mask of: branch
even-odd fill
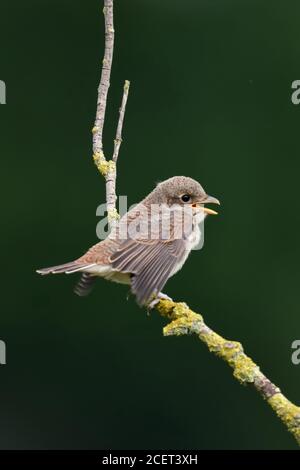
[[[121,105],[119,112],[119,117],[117,129],[116,133],[116,137],[114,141],[114,147],[113,160],[116,164],[118,157],[119,151],[122,141],[122,131],[123,123],[125,112],[127,101],[130,84],[131,83],[127,80],[126,80],[124,85],[122,102]]]
[[[259,367],[244,352],[242,345],[238,342],[227,340],[216,333],[205,324],[201,315],[194,312],[184,303],[178,303],[168,300],[160,300],[156,307],[159,313],[171,321],[164,329],[164,336],[196,334],[201,341],[206,344],[210,352],[223,359],[233,370],[234,377],[242,384],[252,384],[260,394],[264,398],[293,435],[300,446],[300,408],[289,401],[281,392],[279,388],[275,385],[261,372]],[[98,90],[98,96],[96,118],[93,130],[93,155],[96,166],[106,181],[106,196],[108,217],[111,227],[115,226],[119,217],[115,206],[116,200],[116,165],[122,140],[122,129],[130,82],[125,81],[122,101],[119,113],[119,118],[114,145],[113,159],[107,160],[104,155],[102,138],[107,98],[110,81],[114,42],[113,7],[113,0],[104,0],[105,34],[105,49],[100,84]]]
[[[93,158],[96,165],[101,174],[105,177],[106,185],[106,199],[108,218],[111,229],[115,226],[119,217],[116,207],[116,164],[120,147],[122,140],[122,129],[130,83],[128,80],[125,81],[122,102],[119,112],[119,118],[114,146],[113,158],[110,161],[105,158],[103,147],[103,129],[105,120],[105,116],[108,92],[110,84],[110,80],[113,57],[114,43],[113,0],[104,0],[104,5],[103,12],[105,20],[105,48],[104,57],[102,63],[102,67],[100,83],[98,89],[98,95],[96,115],[94,126],[92,130],[93,134]]]
[[[171,321],[168,325],[163,328],[164,336],[179,336],[183,335],[196,334],[201,341],[207,346],[210,352],[223,359],[229,366],[233,368],[233,376],[242,384],[252,384],[255,388],[267,402],[286,426],[289,432],[291,432],[300,446],[300,408],[289,401],[281,392],[279,388],[275,385],[261,372],[259,367],[244,352],[242,345],[238,342],[225,339],[206,325],[201,315],[194,312],[184,303],[178,303],[168,300],[161,300],[156,307],[159,313]]]

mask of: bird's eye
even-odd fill
[[[190,201],[191,199],[190,195],[186,194],[185,194],[181,196],[181,200],[186,203]]]

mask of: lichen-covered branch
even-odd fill
[[[259,366],[253,362],[253,360],[245,354],[241,343],[225,339],[206,325],[201,315],[193,311],[184,303],[178,303],[168,300],[161,300],[156,307],[159,313],[171,321],[164,329],[164,336],[176,336],[194,334],[208,347],[209,351],[224,360],[233,370],[234,377],[242,384],[252,384],[255,388],[268,403],[295,438],[300,446],[300,408],[292,403],[281,393],[280,389],[269,380],[260,370]]]
[[[104,57],[102,63],[102,67],[100,83],[98,89],[98,94],[96,116],[94,126],[92,130],[93,134],[93,158],[96,165],[101,174],[105,177],[106,185],[106,199],[108,219],[111,229],[115,226],[119,217],[116,207],[116,164],[122,139],[122,129],[129,88],[129,81],[125,81],[123,96],[119,117],[113,155],[113,159],[106,159],[103,148],[103,132],[108,92],[110,84],[110,80],[113,57],[114,43],[113,0],[104,0],[104,5],[103,12],[105,20],[105,46]]]

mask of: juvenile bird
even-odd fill
[[[168,279],[181,269],[191,251],[199,242],[200,235],[199,222],[208,214],[218,214],[202,205],[209,203],[221,204],[215,197],[208,196],[200,184],[192,178],[181,176],[176,176],[159,183],[151,193],[137,205],[122,217],[114,230],[109,234],[107,238],[93,246],[82,256],[74,261],[65,264],[37,270],[41,275],[64,273],[68,274],[82,272],[82,276],[74,291],[80,296],[85,296],[90,292],[98,276],[112,281],[130,285],[139,305],[150,305],[165,296],[161,292]]]

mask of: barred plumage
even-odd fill
[[[79,281],[76,285],[73,292],[79,296],[87,296],[91,291],[93,289],[96,278],[96,277],[91,275],[87,273],[83,273]]]

